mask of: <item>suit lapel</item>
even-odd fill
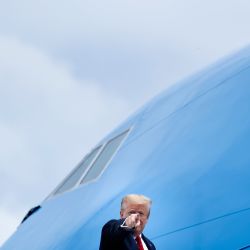
[[[132,234],[130,236],[129,234],[129,238],[128,236],[125,242],[126,247],[127,247],[126,249],[134,250],[138,250],[138,248],[135,240]]]
[[[132,234],[126,239],[126,242],[125,240],[126,249],[134,250],[138,250],[138,248],[135,240]],[[153,250],[155,249],[150,241],[142,234],[142,236],[141,234],[142,238],[146,245],[148,249],[149,250]]]
[[[142,238],[146,245],[148,249],[149,250],[150,250],[154,249],[152,244],[142,233]]]

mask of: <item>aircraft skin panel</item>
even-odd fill
[[[41,209],[26,220],[3,246],[0,250],[13,250],[77,249],[94,250],[98,249],[101,230],[103,224],[110,219],[119,217],[119,208],[121,197],[128,193],[142,193],[152,198],[153,204],[151,215],[145,234],[153,241],[158,249],[221,249],[240,249],[250,244],[249,232],[250,228],[250,201],[249,197],[250,183],[250,76],[250,49],[246,48],[235,55],[231,56],[201,72],[188,78],[156,97],[128,119],[100,142],[104,142],[121,132],[131,127],[131,131],[123,145],[119,149],[107,168],[98,180],[46,200],[41,205]]]
[[[155,244],[158,249],[164,249],[161,247],[165,246],[165,249],[172,249],[185,250],[200,249],[204,250],[219,249],[226,249],[239,250],[239,249],[249,245],[249,238],[247,239],[246,235],[250,228],[249,220],[250,218],[250,210],[244,212],[202,224],[191,227],[171,233],[162,236],[158,238],[154,239]],[[231,239],[236,239],[237,237],[237,241]]]

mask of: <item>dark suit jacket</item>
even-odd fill
[[[133,236],[133,230],[125,228],[120,227],[124,221],[125,220],[111,220],[104,225],[102,229],[101,239],[100,244],[99,250],[138,250],[138,248]],[[156,250],[156,249],[153,243],[142,234],[142,238],[145,243],[147,246],[148,250]]]

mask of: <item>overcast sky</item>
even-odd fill
[[[69,1],[61,0],[11,0],[1,2],[0,11],[0,149],[0,246],[15,229],[27,211],[32,207],[40,203],[66,175],[102,137],[146,101],[169,86],[226,55],[250,44],[249,24],[250,20],[250,0],[191,0],[187,1],[173,0],[152,1],[144,0],[73,0]]]

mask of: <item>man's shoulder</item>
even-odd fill
[[[125,219],[113,219],[109,220],[109,221],[105,223],[103,227],[108,227],[113,225],[114,226],[119,226],[123,224],[124,220]]]
[[[104,233],[120,235],[127,234],[125,233],[131,232],[131,229],[124,228],[122,225],[124,223],[125,219],[112,219],[107,222],[106,222],[102,228],[102,233]]]
[[[100,250],[107,250],[128,249],[124,247],[125,241],[128,241],[132,236],[132,232],[122,227],[121,226],[124,221],[123,219],[115,220],[117,219],[114,219],[110,220],[103,226],[101,235]]]

